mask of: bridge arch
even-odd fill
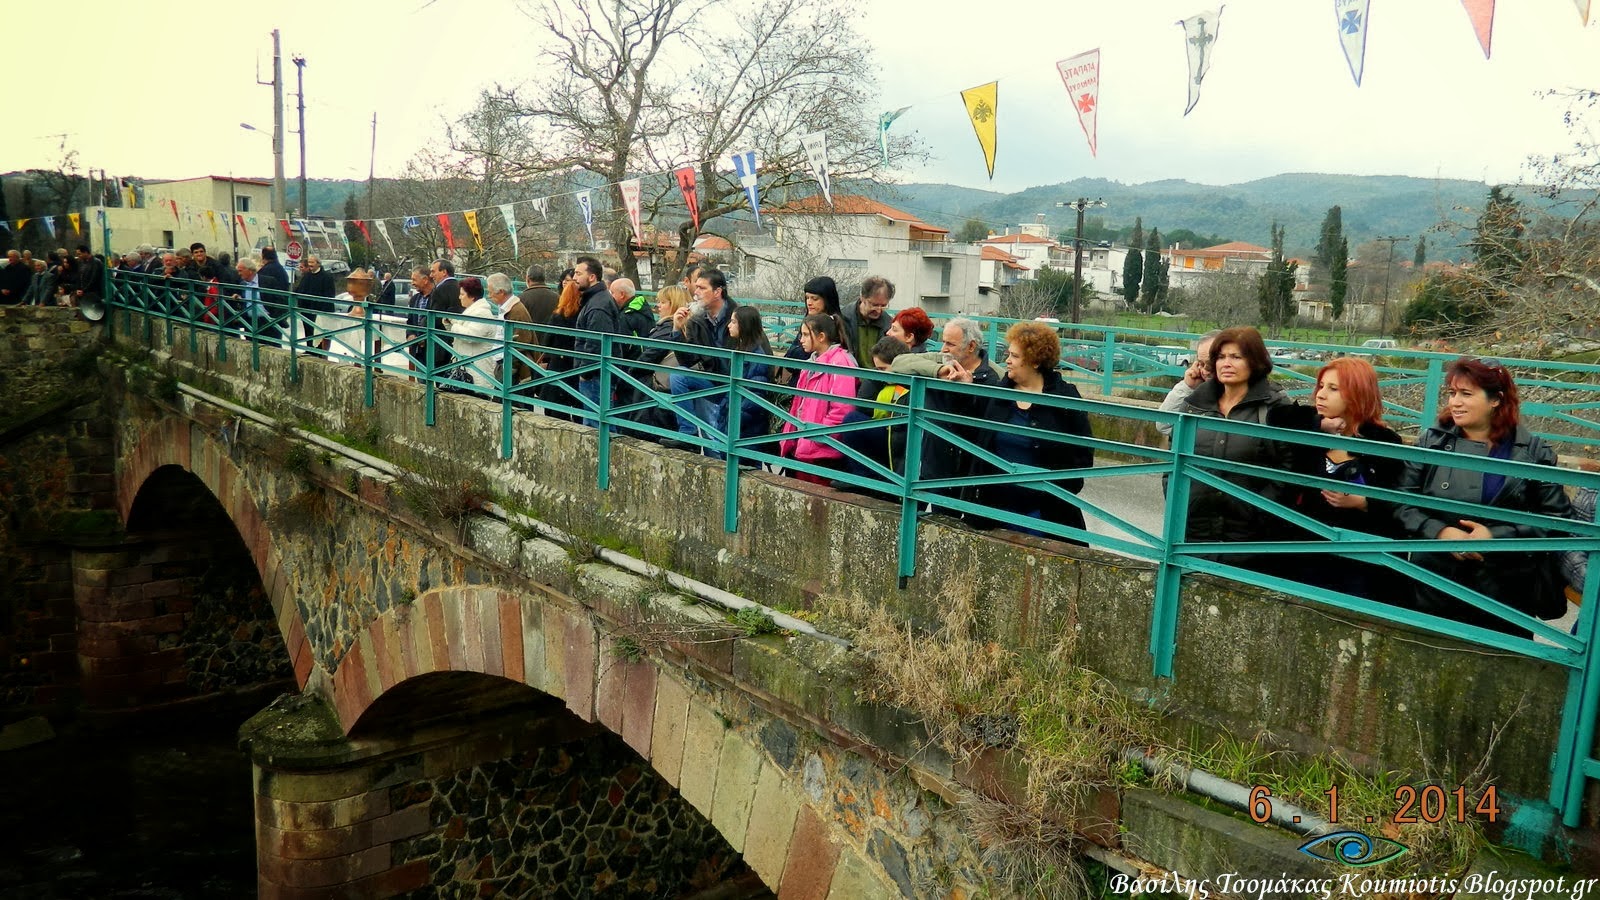
[[[809,805],[825,798],[811,797],[799,768],[775,764],[753,730],[739,729],[687,676],[663,661],[620,653],[583,607],[479,585],[439,586],[375,618],[356,638],[325,685],[343,731],[354,739],[373,739],[393,716],[403,715],[415,685],[443,675],[473,673],[492,679],[477,684],[503,699],[512,685],[522,685],[561,704],[575,718],[620,739],[653,773],[679,793],[775,893],[825,897],[831,889],[848,891],[834,896],[882,896],[886,890],[861,861],[830,838],[826,823]],[[445,690],[459,694],[469,686],[459,681]]]
[[[295,674],[296,686],[304,690],[312,677],[315,663],[297,605],[287,594],[285,573],[261,504],[251,491],[248,480],[223,446],[188,419],[164,415],[142,430],[132,444],[124,447],[117,462],[115,487],[117,510],[123,523],[132,523],[138,497],[163,468],[175,467],[195,476],[223,508],[248,551],[274,615]]]

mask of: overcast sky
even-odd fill
[[[870,0],[860,29],[876,47],[882,108],[912,107],[893,127],[920,135],[931,155],[926,164],[896,173],[899,180],[944,182],[1008,191],[1087,176],[1134,183],[1174,177],[1221,185],[1287,172],[1390,174],[1515,182],[1528,155],[1556,152],[1565,142],[1558,106],[1534,95],[1550,88],[1600,88],[1600,10],[1584,29],[1571,0],[1500,2],[1491,59],[1485,61],[1459,0],[1374,0],[1362,88],[1352,82],[1337,40],[1332,0],[1230,0],[1198,108],[1184,117],[1186,63],[1179,19],[1207,7],[1205,0],[973,4],[934,0]],[[155,178],[234,174],[271,177],[270,139],[240,129],[240,121],[271,131],[271,91],[254,83],[270,78],[271,28],[281,28],[286,84],[293,91],[292,53],[306,56],[308,168],[314,178],[366,178],[372,113],[378,116],[377,174],[392,175],[492,80],[515,84],[537,70],[535,28],[511,0],[388,0],[372,2],[194,0],[169,10],[135,14],[123,0],[78,0],[68,8],[38,0],[6,5],[7,61],[16,102],[0,135],[0,171],[57,165],[63,141],[79,153],[79,166]],[[1098,159],[1091,155],[1053,63],[1096,46],[1103,50]],[[999,148],[992,182],[959,98],[959,90],[999,78]],[[287,136],[289,178],[298,170],[294,135]]]

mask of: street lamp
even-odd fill
[[[283,172],[283,150],[281,140],[275,133],[270,133],[247,122],[240,122],[239,127],[244,130],[256,133],[269,138],[272,142],[274,157],[274,190],[273,203],[279,215],[287,216],[286,191]]]
[[[1107,204],[1101,199],[1088,200],[1082,197],[1074,201],[1065,201],[1056,203],[1057,207],[1073,208],[1077,211],[1076,230],[1074,245],[1074,275],[1071,320],[1074,324],[1080,323],[1081,299],[1081,277],[1082,261],[1081,256],[1082,234],[1084,223],[1084,212],[1086,208],[1106,208]]]

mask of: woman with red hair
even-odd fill
[[[1391,504],[1360,494],[1359,486],[1394,488],[1398,483],[1404,464],[1391,457],[1339,449],[1299,446],[1291,453],[1295,472],[1350,483],[1352,491],[1302,488],[1294,504],[1309,517],[1337,528],[1399,538]],[[1345,357],[1328,362],[1317,374],[1314,407],[1295,406],[1282,409],[1282,416],[1300,421],[1273,421],[1284,426],[1319,430],[1391,445],[1401,444],[1401,437],[1382,421],[1383,406],[1375,368],[1363,358]],[[1378,600],[1384,585],[1394,582],[1382,566],[1318,553],[1299,560],[1294,577],[1303,582]]]
[[[1510,372],[1496,362],[1463,357],[1446,368],[1443,408],[1436,427],[1425,430],[1416,446],[1477,457],[1556,466],[1555,450],[1519,423],[1519,392]],[[1555,552],[1481,554],[1469,551],[1413,554],[1413,561],[1511,607],[1540,618],[1557,618],[1567,612]],[[1399,485],[1402,490],[1433,498],[1461,501],[1564,518],[1571,517],[1571,506],[1560,484],[1509,475],[1497,475],[1442,463],[1406,462]],[[1547,529],[1529,525],[1476,520],[1428,507],[1400,505],[1393,515],[1407,533],[1423,539],[1484,540],[1549,536]],[[1529,632],[1448,593],[1417,583],[1414,605],[1420,611],[1499,631],[1528,636]]]
[[[925,311],[920,308],[913,307],[902,310],[895,315],[885,333],[885,337],[891,337],[901,341],[914,353],[922,353],[927,351],[926,345],[934,330],[934,324]]]

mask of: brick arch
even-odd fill
[[[116,465],[116,502],[121,521],[128,522],[136,497],[157,469],[174,465],[197,477],[218,501],[238,531],[251,556],[285,642],[285,648],[293,664],[297,687],[305,689],[316,665],[297,604],[287,595],[285,571],[260,505],[249,489],[247,478],[222,447],[188,420],[168,416],[142,431],[132,447],[124,449]]]
[[[600,724],[615,733],[712,823],[772,891],[782,896],[889,897],[887,886],[860,855],[835,843],[824,818],[808,805],[802,777],[773,763],[755,738],[732,728],[682,680],[647,658],[629,663],[615,654],[584,608],[483,586],[455,586],[432,589],[412,602],[386,611],[360,633],[325,686],[345,734],[352,732],[377,699],[409,679],[440,672],[471,672],[515,680],[555,697],[584,721]]]

